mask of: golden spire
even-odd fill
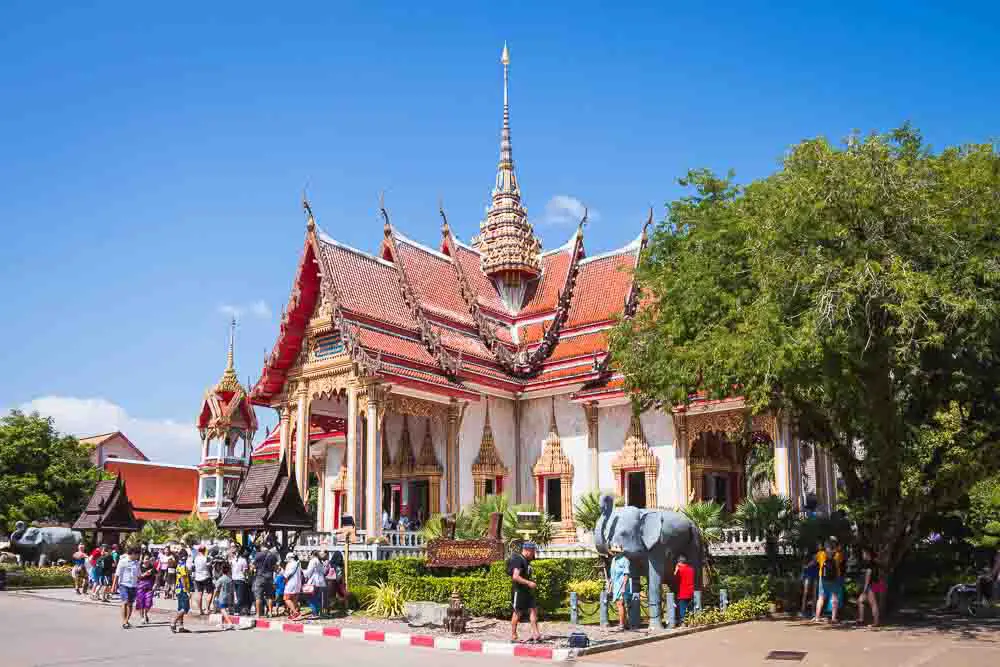
[[[509,51],[505,42],[501,58],[504,74],[503,115],[500,156],[491,204],[481,225],[478,246],[481,253],[481,268],[485,274],[502,280],[504,284],[519,285],[523,278],[530,279],[538,276],[540,272],[540,243],[534,234],[521,201],[521,196],[512,154],[509,106]]]
[[[550,426],[547,441],[552,440],[559,441],[559,434],[557,426],[555,408],[555,397],[554,394],[551,398],[551,403]]]
[[[234,346],[236,322],[235,314],[231,320],[229,342],[227,356],[227,362],[226,371],[235,371],[234,366]]]
[[[235,339],[236,319],[235,314],[231,320],[228,346],[227,353],[227,363],[222,377],[215,387],[216,391],[233,392],[242,391],[242,387],[239,382],[235,369],[234,362],[234,351]]]

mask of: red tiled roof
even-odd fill
[[[570,328],[586,324],[611,320],[621,314],[632,284],[632,274],[635,264],[636,251],[625,249],[622,253],[600,258],[581,264],[567,321],[563,328]]]
[[[616,376],[609,380],[605,383],[600,385],[580,390],[573,395],[573,399],[581,399],[611,393],[617,393],[624,390],[624,379],[620,376]]]
[[[608,336],[608,328],[600,331],[566,337],[560,337],[559,342],[549,358],[549,361],[556,361],[586,355],[591,355],[595,352],[603,352],[607,350]]]
[[[410,384],[415,386],[428,385],[438,387],[452,393],[458,393],[466,395],[470,398],[475,398],[479,396],[471,392],[458,383],[452,382],[440,374],[427,372],[403,366],[392,364],[384,364],[382,371],[388,376],[395,376],[401,379],[403,384]]]
[[[477,334],[465,334],[449,328],[434,326],[434,330],[440,334],[442,343],[451,350],[456,351],[461,351],[463,355],[471,355],[477,358],[493,362],[494,358],[492,354],[479,337]]]
[[[167,465],[118,459],[111,459],[104,463],[104,470],[113,474],[120,474],[126,486],[128,497],[132,504],[137,518],[148,519],[147,512],[166,512],[173,513],[175,517],[189,514],[194,510],[197,499],[198,471],[193,467]]]
[[[417,325],[402,297],[398,284],[397,270],[393,265],[362,253],[322,239],[319,244],[324,257],[332,269],[332,275],[324,275],[323,280],[332,280],[338,289],[342,301],[340,305],[345,310],[365,315],[372,318],[407,329],[416,330]]]
[[[542,259],[542,275],[534,291],[528,295],[527,302],[518,313],[518,318],[535,316],[541,313],[552,311],[556,309],[560,292],[564,287],[571,263],[572,253],[570,249],[560,249],[559,251],[544,255]]]
[[[567,367],[554,369],[545,369],[529,382],[528,388],[529,390],[535,385],[552,381],[581,376],[587,376],[591,375],[595,372],[590,362]]]
[[[402,263],[411,286],[425,311],[454,321],[472,327],[473,322],[467,306],[460,293],[458,279],[450,259],[422,248],[405,238],[396,235],[396,246],[400,255],[398,259]]]
[[[371,352],[376,352],[380,351],[384,354],[406,359],[432,366],[437,364],[421,341],[397,336],[380,331],[363,327],[358,327],[357,331],[358,343]]]
[[[456,244],[456,259],[460,262],[472,289],[476,291],[480,306],[500,314],[509,314],[500,298],[496,288],[487,276],[482,273],[480,266],[480,254],[464,246]]]
[[[542,322],[535,322],[518,326],[518,335],[519,342],[525,344],[536,343],[541,341],[545,331],[552,326],[552,320],[551,318]]]

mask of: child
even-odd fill
[[[272,616],[278,616],[285,612],[284,606],[285,578],[284,572],[280,567],[275,574],[274,585],[275,594],[272,609]]]
[[[628,558],[624,556],[622,547],[618,545],[611,545],[610,552],[615,555],[611,563],[609,585],[611,589],[612,599],[616,605],[619,618],[620,630],[624,631],[629,629],[628,619],[626,615],[626,610],[631,598],[631,588],[630,565]]]
[[[153,560],[148,556],[143,558],[140,570],[136,595],[135,608],[139,613],[144,624],[149,624],[149,611],[153,605],[154,590],[157,574],[156,566]]]
[[[103,566],[102,553],[99,548],[95,548],[91,553],[90,559],[91,587],[92,593],[91,597],[96,601],[101,600],[103,577]]]
[[[215,600],[217,608],[221,615],[221,623],[224,630],[235,629],[235,619],[228,613],[234,608],[234,595],[235,585],[233,580],[230,575],[231,571],[231,567],[228,562],[224,562],[219,565],[220,575],[214,582],[214,588],[216,592],[216,596]]]
[[[87,557],[85,549],[85,545],[80,543],[77,550],[72,557],[72,569],[71,571],[76,595],[80,595],[84,592],[86,584],[86,575],[85,564]]]
[[[679,624],[683,624],[688,610],[692,605],[694,595],[695,581],[695,572],[693,567],[688,563],[685,555],[679,555],[677,559],[677,564],[675,568],[675,574],[678,584],[678,620]]]
[[[865,614],[864,603],[868,602],[871,608],[873,621],[871,626],[876,627],[880,625],[880,613],[877,595],[885,591],[885,584],[880,580],[878,567],[874,559],[872,549],[862,548],[860,593],[857,599],[857,625],[864,625]]]
[[[185,633],[189,632],[184,626],[184,615],[190,611],[190,595],[192,587],[191,575],[187,567],[187,554],[185,549],[181,548],[176,556],[177,563],[176,568],[176,582],[175,591],[177,602],[177,614],[174,620],[171,624],[171,631],[175,633]]]

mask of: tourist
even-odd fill
[[[165,590],[164,597],[170,599],[174,597],[177,583],[177,576],[178,558],[175,551],[171,550],[167,563],[167,568],[165,582]]]
[[[619,620],[619,630],[624,631],[629,629],[627,610],[632,595],[630,562],[624,554],[622,545],[614,544],[608,549],[613,556],[611,564],[609,582],[611,597],[617,608]]]
[[[135,610],[140,612],[143,623],[149,624],[149,610],[153,607],[154,590],[156,578],[156,561],[148,555],[142,558],[139,574],[136,595],[135,606]]]
[[[344,559],[343,554],[338,550],[334,550],[331,555],[327,566],[326,577],[328,585],[328,593],[331,603],[336,600],[341,600],[344,604],[345,611],[348,611],[348,599],[347,592],[344,580]]]
[[[814,604],[817,593],[817,589],[819,572],[819,567],[817,559],[817,554],[821,547],[818,544],[816,548],[810,555],[809,559],[803,569],[802,576],[802,596],[800,608],[800,613],[802,617],[807,617],[811,608],[810,601],[811,598]]]
[[[102,587],[102,599],[105,603],[110,601],[110,597],[114,589],[112,585],[112,578],[116,568],[118,555],[106,545],[102,545],[102,550],[101,563],[102,577],[101,581]]]
[[[284,579],[283,598],[288,611],[289,620],[296,620],[300,615],[298,600],[299,595],[302,591],[303,581],[303,574],[297,556],[293,553],[289,553],[286,558],[286,565],[284,571]]]
[[[313,616],[318,618],[322,613],[324,598],[323,592],[326,586],[325,573],[325,564],[318,551],[312,551],[309,562],[303,574],[303,593]]]
[[[258,551],[253,560],[254,575],[252,585],[256,614],[262,618],[270,614],[271,599],[274,593],[274,571],[278,564],[278,560],[276,552],[265,548]]]
[[[182,547],[177,552],[174,557],[175,565],[175,593],[177,601],[177,614],[171,624],[171,631],[175,633],[187,633],[188,631],[184,626],[184,615],[190,611],[190,596],[192,589],[191,575],[187,565],[187,551]]]
[[[382,518],[382,530],[392,530],[392,521],[389,513],[387,509],[383,509]]]
[[[208,595],[207,603],[210,610],[213,600],[214,590],[211,567],[211,563],[206,554],[206,548],[203,544],[196,548],[196,555],[193,560],[193,565],[195,592],[197,593],[197,603],[199,615],[205,615],[205,601],[204,599],[206,592]]]
[[[71,560],[72,564],[71,573],[74,585],[75,592],[78,596],[86,592],[87,573],[85,568],[85,564],[87,560],[86,548],[85,544],[80,543]]]
[[[122,629],[128,629],[132,627],[130,621],[136,597],[139,574],[140,574],[139,551],[138,547],[132,547],[125,556],[120,558],[116,567],[111,589],[120,591],[122,606]]]
[[[276,570],[274,578],[274,601],[272,609],[272,615],[276,616],[287,612],[284,603],[284,597],[286,581],[283,568],[279,566]]]
[[[863,548],[861,554],[861,573],[859,585],[861,592],[857,599],[857,625],[864,625],[865,613],[864,605],[866,601],[871,608],[873,621],[871,626],[876,627],[880,625],[880,619],[878,595],[885,591],[885,585],[879,575],[879,570],[871,549]]]
[[[677,557],[677,564],[674,572],[677,582],[678,592],[677,596],[678,618],[678,624],[683,624],[688,611],[692,606],[694,596],[695,582],[695,569],[688,563],[685,555],[682,554]]]
[[[95,548],[92,552],[89,560],[90,566],[91,588],[92,593],[91,596],[96,602],[100,600],[103,576],[102,553],[99,548]]]
[[[526,642],[532,643],[541,641],[541,635],[538,624],[538,616],[534,593],[537,583],[531,580],[531,561],[535,556],[535,546],[533,542],[527,541],[522,544],[521,553],[514,553],[508,561],[508,571],[512,580],[512,614],[511,618],[512,642],[518,642],[518,627],[522,614],[529,613],[531,636]]]
[[[169,544],[159,551],[157,558],[157,574],[156,587],[160,592],[164,599],[169,599],[172,591],[172,586],[167,580],[167,575],[169,568],[169,564],[172,556]]]
[[[828,541],[824,549],[817,554],[817,559],[819,566],[819,584],[814,622],[820,622],[825,603],[829,599],[831,606],[831,619],[833,623],[838,623],[838,612],[840,604],[840,597],[843,591],[842,576],[843,565],[842,554],[838,557],[833,541]]]
[[[249,586],[247,580],[249,565],[244,551],[234,546],[231,550],[231,559],[230,563],[232,580],[234,585],[235,595],[235,606],[236,614],[242,614],[246,613],[249,606]]]
[[[219,565],[220,574],[214,582],[215,598],[216,606],[221,616],[221,623],[224,630],[235,629],[235,620],[230,614],[234,605],[234,580],[230,577],[231,568],[229,562],[224,562]]]

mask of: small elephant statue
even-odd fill
[[[22,563],[44,565],[62,560],[70,560],[77,547],[83,540],[82,534],[78,531],[63,527],[29,527],[22,521],[18,521],[15,525],[15,529],[6,545],[0,543],[0,551],[9,551],[18,555]]]
[[[649,584],[648,590],[650,630],[662,629],[661,596],[661,586],[668,581],[673,581],[673,568],[678,556],[684,555],[695,571],[695,581],[699,583],[702,557],[702,539],[698,528],[683,514],[671,511],[641,509],[629,506],[615,509],[613,497],[605,494],[600,497],[601,513],[597,521],[594,533],[596,551],[605,556],[611,556],[610,545],[620,546],[624,555],[630,560],[632,576],[647,575]]]

